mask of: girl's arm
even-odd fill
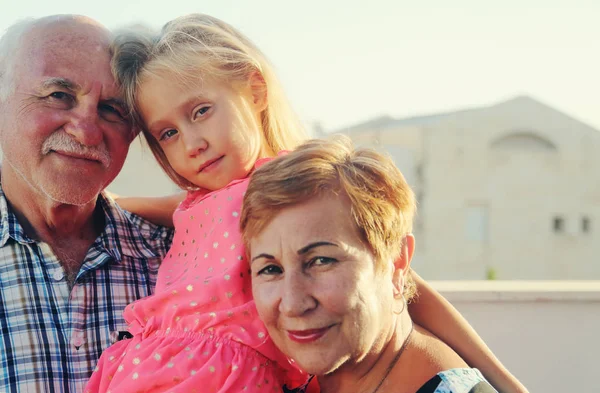
[[[173,227],[173,222],[172,217],[174,212],[177,207],[185,197],[186,193],[184,192],[162,197],[122,197],[107,191],[107,195],[111,196],[122,209],[129,211],[142,217],[153,223],[169,227]]]
[[[409,312],[413,320],[430,331],[451,347],[471,366],[480,370],[492,385],[502,393],[528,393],[527,389],[505,368],[463,316],[439,293],[411,269],[410,271],[417,287],[418,297],[414,297],[416,301],[409,304]]]

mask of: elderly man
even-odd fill
[[[127,329],[121,314],[127,303],[150,294],[155,284],[155,274],[171,240],[171,232],[123,211],[101,192],[115,177],[121,169],[134,134],[110,71],[109,32],[91,19],[78,16],[56,16],[19,23],[10,28],[0,41],[0,142],[4,157],[0,173],[0,392],[81,392],[101,353]]]

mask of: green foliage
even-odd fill
[[[486,273],[486,279],[489,280],[496,280],[497,278],[497,271],[492,267],[488,267]]]

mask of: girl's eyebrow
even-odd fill
[[[185,112],[191,107],[197,105],[199,101],[206,100],[208,99],[201,95],[194,95],[185,101],[177,105],[174,109],[174,111],[179,111],[183,108]],[[163,128],[161,127],[157,127],[157,124],[165,123],[166,121],[162,119],[158,119],[147,125],[147,130],[154,134],[151,130],[158,128]],[[172,113],[173,111],[168,111]]]

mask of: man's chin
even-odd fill
[[[42,193],[48,198],[57,203],[68,205],[80,206],[84,206],[96,201],[98,196],[102,190],[95,188],[93,189],[81,187],[77,188],[65,187],[41,187]]]

